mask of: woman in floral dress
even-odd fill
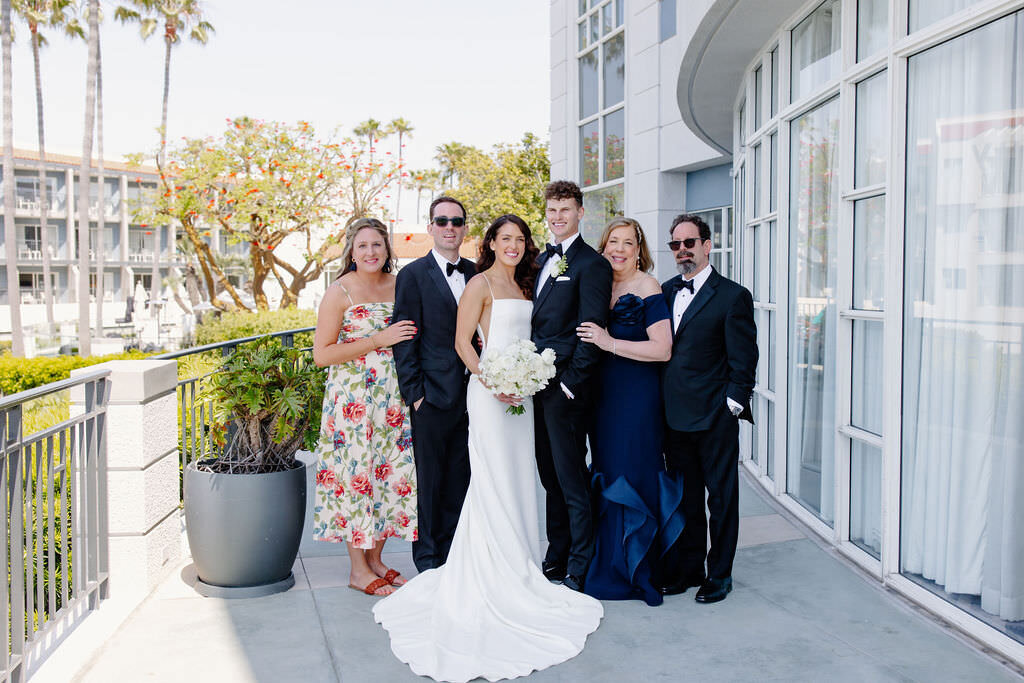
[[[383,564],[380,557],[386,539],[391,536],[414,542],[417,537],[416,479],[409,416],[400,394],[391,346],[414,337],[416,330],[412,320],[391,324],[396,280],[391,274],[393,259],[385,225],[375,218],[365,218],[354,221],[346,230],[345,248],[342,258],[343,274],[328,288],[319,308],[313,351],[316,364],[329,367],[318,446],[313,536],[315,540],[346,543],[351,561],[350,586],[371,595],[386,596],[406,580]]]

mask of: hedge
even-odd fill
[[[316,311],[288,308],[281,310],[271,311],[223,313],[216,317],[208,315],[196,329],[196,342],[198,346],[240,338],[312,326],[316,325]],[[311,332],[297,335],[294,342],[297,347],[311,347],[313,336]]]
[[[69,378],[71,370],[113,360],[145,358],[153,354],[141,352],[137,350],[107,355],[86,357],[67,355],[52,357],[42,356],[28,359],[16,357],[7,352],[0,356],[0,393],[8,395],[53,382]]]

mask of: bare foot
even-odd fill
[[[354,573],[350,575],[350,587],[364,592],[367,586],[381,578],[375,574],[371,573],[363,574],[356,574]],[[373,591],[373,595],[382,596],[388,596],[396,590],[394,586],[385,583]]]

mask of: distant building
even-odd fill
[[[676,272],[666,244],[673,215],[698,212],[714,227],[714,266],[752,291],[761,353],[754,398],[755,427],[741,426],[742,465],[774,498],[868,574],[1020,664],[1024,664],[1024,46],[1024,2],[997,0],[551,0],[551,176],[578,180],[585,192],[584,236],[593,243],[609,217],[624,214],[639,219],[656,249],[656,274],[664,280]]]

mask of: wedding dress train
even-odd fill
[[[541,573],[534,451],[534,419],[531,399],[524,400],[525,415],[506,415],[507,405],[497,400],[473,377],[467,394],[471,480],[446,565],[424,572],[375,605],[373,618],[389,632],[393,653],[416,673],[439,681],[464,682],[481,676],[491,681],[519,677],[570,659],[581,651],[588,635],[597,628],[604,612],[600,601],[549,582]],[[483,353],[503,347],[515,338],[529,338],[532,302],[514,299],[494,299],[489,334]]]

